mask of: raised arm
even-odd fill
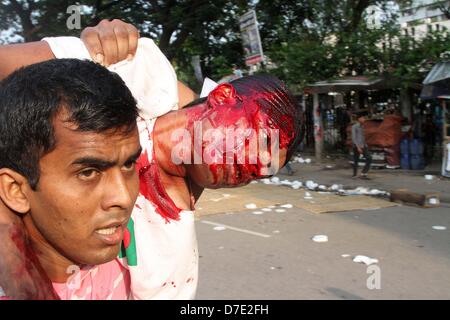
[[[48,44],[42,41],[28,43],[7,45],[0,46],[0,81],[17,69],[21,68],[21,67],[55,58]]]

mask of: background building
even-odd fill
[[[409,5],[403,5],[400,7],[399,22],[405,34],[415,37],[416,39],[424,36],[429,32],[450,30],[450,1],[422,0],[412,0]]]

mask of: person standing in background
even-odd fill
[[[357,121],[352,127],[352,136],[353,158],[353,178],[357,177],[358,163],[360,154],[363,154],[365,161],[365,165],[360,176],[363,179],[367,179],[367,174],[370,168],[372,158],[365,140],[363,124],[366,120],[365,115],[366,114],[361,113],[357,114]]]

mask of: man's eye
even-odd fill
[[[78,175],[81,179],[88,180],[95,178],[100,173],[97,170],[93,169],[87,169],[78,173]]]
[[[125,169],[128,170],[133,170],[135,168],[136,160],[134,161],[130,161],[124,164]]]

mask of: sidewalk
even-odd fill
[[[374,188],[390,192],[391,190],[400,189],[407,189],[412,192],[422,193],[435,192],[439,192],[441,203],[450,203],[450,179],[439,176],[440,168],[437,164],[422,170],[417,171],[397,169],[370,169],[369,174],[370,180],[356,179],[352,178],[352,169],[351,165],[346,158],[340,157],[327,157],[318,164],[314,157],[303,152],[299,157],[311,159],[311,163],[290,163],[295,172],[292,176],[288,176],[286,169],[283,168],[278,175],[281,179],[299,180],[303,182],[310,180],[323,185],[341,184],[346,189],[353,189],[357,187],[363,187]],[[424,176],[427,174],[433,175],[433,180],[426,180]]]

